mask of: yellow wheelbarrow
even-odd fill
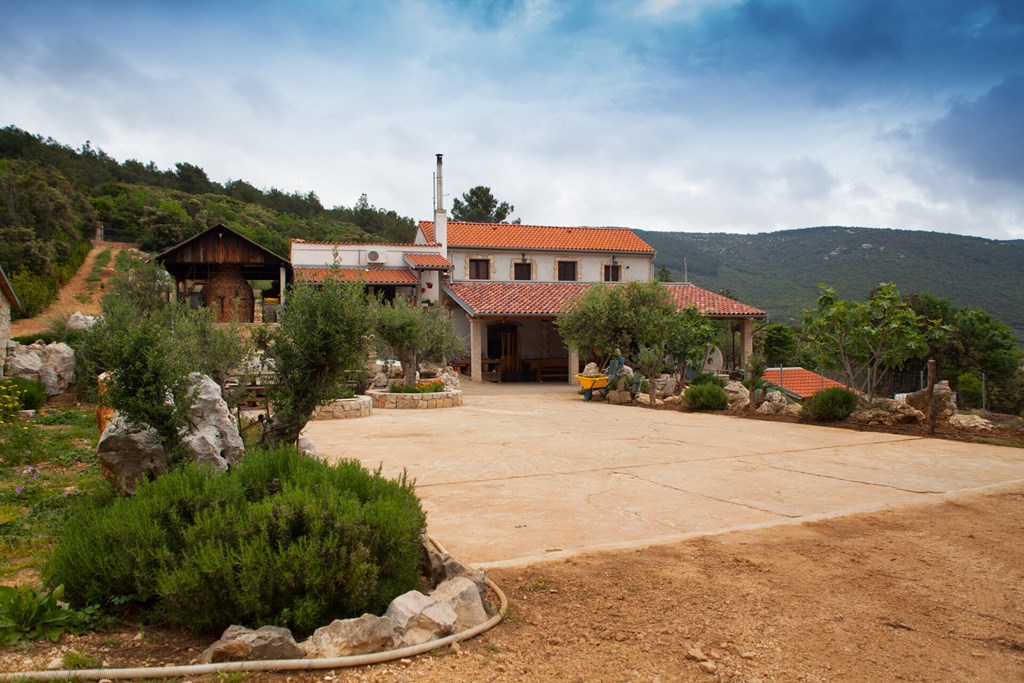
[[[577,373],[576,377],[582,389],[585,400],[591,401],[594,391],[606,391],[607,383],[609,379],[607,375],[589,376]]]

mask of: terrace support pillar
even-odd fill
[[[579,373],[579,353],[577,349],[570,346],[568,349],[568,381],[570,385],[575,385],[578,381],[575,376]]]
[[[478,318],[472,317],[470,321],[470,380],[476,382],[482,382],[482,326],[482,321]]]
[[[279,307],[283,308],[285,303],[286,279],[286,268],[282,265],[279,269],[279,289],[280,293],[279,298]]]
[[[740,361],[741,367],[745,368],[749,360],[753,354],[753,321],[750,317],[742,320],[740,329],[741,339],[741,354]]]

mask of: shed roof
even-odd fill
[[[191,277],[212,267],[224,265],[241,266],[246,279],[262,279],[277,280],[282,265],[289,273],[292,269],[290,261],[223,224],[217,224],[156,255],[153,259],[161,263],[169,273],[178,277]]]

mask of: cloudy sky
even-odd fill
[[[933,230],[999,238],[1024,238],[1024,4],[1019,0],[769,0],[501,1],[193,0],[158,1],[28,0],[6,5],[0,25],[0,121],[79,147],[87,139],[117,159],[137,158],[167,168],[180,161],[198,164],[217,182],[240,177],[260,187],[317,193],[326,205],[352,205],[363,192],[372,203],[420,220],[431,217],[434,153],[444,152],[447,201],[478,184],[489,185],[527,224],[616,225],[659,230],[749,232],[832,224]]]

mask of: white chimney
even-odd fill
[[[434,223],[434,242],[441,244],[441,254],[447,259],[447,216],[444,208],[443,191],[442,162],[443,153],[436,154],[437,165],[436,170],[436,189]]]

